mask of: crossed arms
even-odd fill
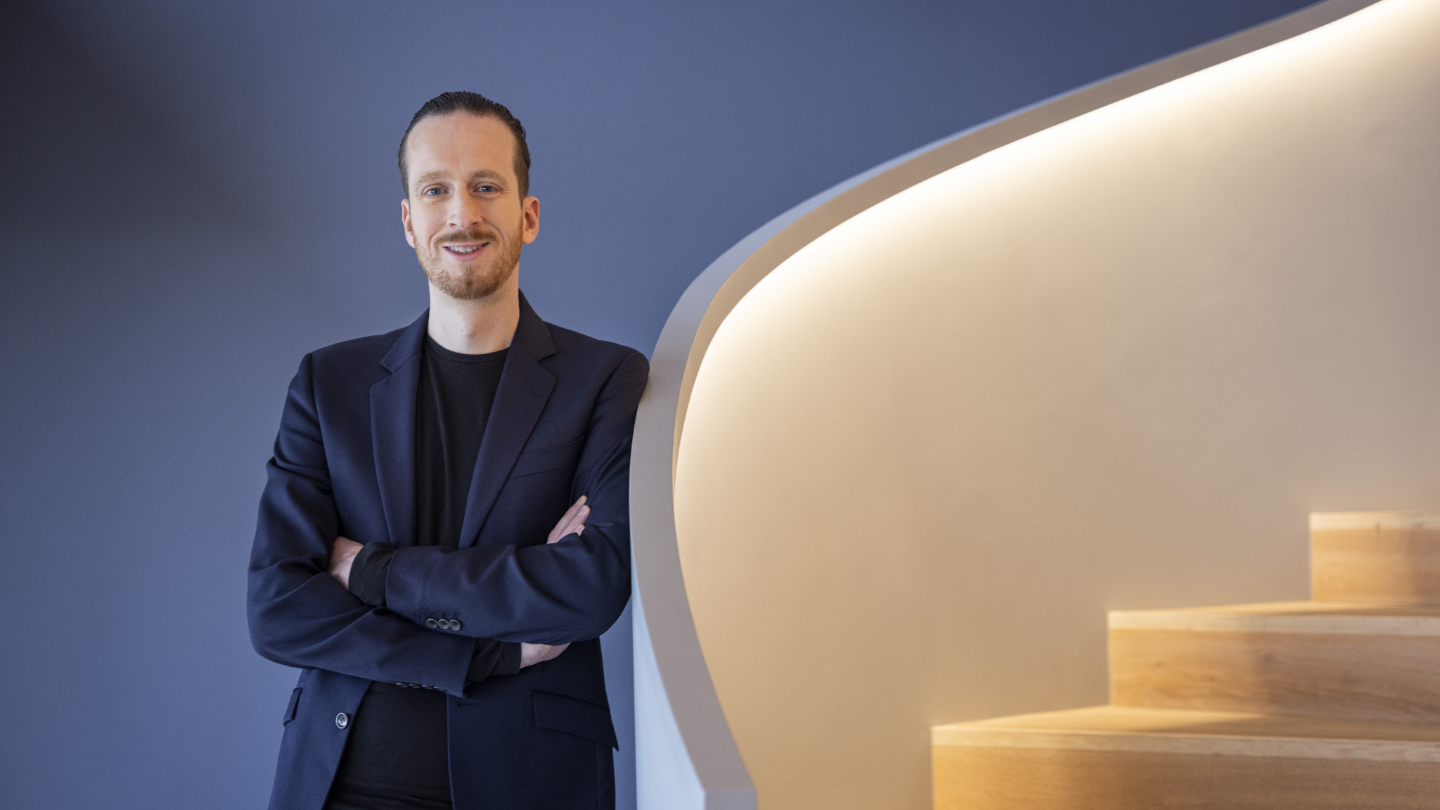
[[[344,587],[350,591],[350,573],[356,557],[366,546],[339,535],[335,540],[331,550],[328,573]],[[567,511],[548,535],[547,544],[552,544],[571,534],[582,535],[585,527],[584,522],[591,510],[585,505],[586,497],[582,495]],[[568,647],[568,643],[558,645],[536,644],[528,642],[520,642],[520,668],[524,668],[556,657]]]
[[[249,576],[248,610],[253,646],[265,657],[289,666],[321,668],[371,680],[427,684],[461,696],[477,637],[555,647],[599,636],[619,615],[629,595],[628,480],[630,430],[647,371],[643,356],[634,353],[617,366],[596,398],[576,475],[576,487],[590,497],[559,529],[578,521],[586,529],[534,546],[494,542],[460,549],[433,546],[397,548],[391,562],[386,609],[361,603],[331,571],[332,563],[350,549],[340,542],[340,519],[314,391],[314,359],[307,355],[290,387],[261,505]],[[460,631],[426,628],[423,618],[442,613],[459,618]]]

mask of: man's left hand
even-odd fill
[[[338,581],[348,590],[348,582],[353,562],[360,550],[364,548],[362,544],[341,536],[337,536],[331,550],[328,573]]]

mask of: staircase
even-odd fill
[[[931,729],[936,810],[1149,810],[1153,808],[1286,810],[1440,808],[1440,512],[1320,513],[1311,516],[1312,601],[1172,610],[1110,612],[1109,619],[1111,702],[1106,706],[938,726]]]

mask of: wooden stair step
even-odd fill
[[[1310,516],[1312,596],[1315,600],[1385,604],[1440,604],[1440,510],[1336,513],[1315,513]]]
[[[1287,714],[1395,723],[1440,721],[1440,607],[1293,602],[1174,610],[1116,611],[1109,614],[1111,700],[1117,706]]]
[[[1434,806],[1440,791],[1440,727],[1353,722],[1247,713],[1146,709],[1109,706],[937,726],[932,729],[936,810],[1134,810],[1180,806],[1194,810],[1300,810],[1421,808]]]

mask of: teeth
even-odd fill
[[[465,254],[471,253],[479,249],[479,246],[468,247],[450,246],[448,249],[456,253]]]

